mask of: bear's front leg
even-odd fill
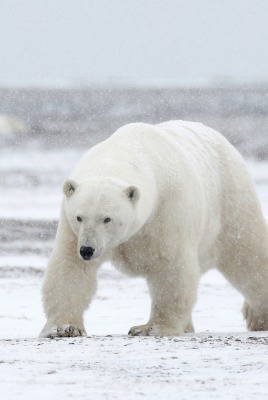
[[[86,332],[83,320],[83,315],[96,291],[96,274],[98,266],[95,262],[90,262],[86,263],[80,260],[77,255],[76,244],[77,240],[70,228],[63,208],[57,232],[55,244],[53,250],[45,276],[43,287],[43,301],[45,312],[47,317],[47,321],[39,337],[52,338],[63,337],[85,336]]]
[[[47,321],[39,337],[55,338],[56,337],[65,337],[86,336],[86,331],[84,326],[83,317],[84,312],[87,308],[96,290],[96,268],[90,265],[86,266],[79,265],[79,263],[71,263],[70,259],[62,264],[59,260],[52,256],[45,279],[43,287],[43,301],[47,319]]]
[[[180,262],[161,265],[157,265],[152,274],[147,279],[150,293],[152,301],[151,306],[151,313],[150,318],[147,324],[139,326],[135,326],[130,329],[129,335],[136,336],[177,336],[194,331],[191,315],[192,309],[195,302],[200,273],[197,258],[193,253],[188,257],[180,258]]]
[[[268,329],[268,306],[266,310],[260,310],[260,309],[257,311],[250,307],[248,303],[245,300],[242,311],[244,318],[246,321],[248,330],[253,331],[267,331]]]

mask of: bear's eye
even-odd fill
[[[82,218],[79,216],[77,216],[77,220],[78,222],[82,222]]]
[[[107,217],[103,220],[104,225],[105,224],[106,224],[110,222],[111,222],[111,218]]]

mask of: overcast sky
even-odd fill
[[[99,83],[124,83],[153,85],[182,84],[200,84],[214,81],[220,77],[243,81],[268,81],[268,0],[28,0],[0,0],[0,49],[0,85],[69,85]]]

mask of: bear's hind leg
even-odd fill
[[[242,311],[247,324],[248,329],[252,331],[261,331],[268,330],[268,233],[265,225],[262,229],[262,221],[257,221],[258,229],[254,230],[249,227],[244,229],[244,235],[239,239],[230,240],[226,242],[218,268],[232,285],[238,289],[245,298],[245,302]]]
[[[193,333],[195,332],[192,320],[192,318],[190,318],[190,322],[188,324],[185,328],[184,333]]]
[[[268,309],[266,312],[264,311],[259,314],[249,306],[249,305],[245,300],[242,311],[244,318],[246,321],[248,330],[253,331],[268,331]]]

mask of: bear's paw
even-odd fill
[[[242,310],[244,318],[246,321],[247,327],[249,331],[267,331],[268,329],[268,310],[264,311],[258,311],[258,312],[252,309],[246,301],[243,306],[243,310]]]
[[[51,338],[49,339],[68,337],[73,337],[86,336],[86,332],[73,325],[70,325],[66,324],[64,325],[51,327],[48,331],[43,331],[40,336],[42,338]]]
[[[129,330],[128,335],[131,336],[161,336],[159,337],[166,336],[179,336],[183,334],[184,333],[184,329],[176,328],[173,327],[156,324],[145,324],[147,325],[135,326],[133,327]]]

